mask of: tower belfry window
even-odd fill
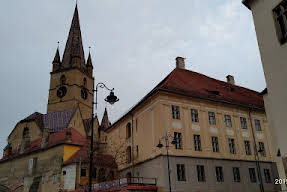
[[[86,87],[87,85],[87,81],[85,77],[83,80],[83,86]]]
[[[62,85],[66,84],[66,79],[65,75],[62,75],[60,79],[60,84]]]

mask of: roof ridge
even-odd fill
[[[208,76],[199,72],[193,71],[194,70],[183,69],[179,69],[178,67],[178,70],[181,70],[189,72],[195,73],[201,76],[203,76],[216,81],[223,83],[229,86],[237,87],[242,88],[247,90],[252,91],[259,94],[260,92],[257,91],[250,88],[247,88],[239,85],[233,84],[229,84],[229,83],[222,80],[217,79],[213,77]]]

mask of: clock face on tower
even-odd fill
[[[85,101],[88,97],[88,92],[86,88],[82,88],[81,91],[81,96]]]
[[[67,91],[67,88],[64,86],[60,87],[57,91],[57,97],[62,98],[66,95]]]

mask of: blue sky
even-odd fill
[[[147,93],[175,67],[175,57],[181,56],[186,58],[186,68],[225,81],[225,76],[229,74],[234,75],[236,84],[259,91],[265,89],[265,81],[258,48],[252,16],[250,11],[241,4],[241,0],[149,0],[140,1],[130,0],[79,0],[79,13],[84,46],[87,54],[88,46],[92,47],[91,51],[94,65],[94,73],[96,82],[104,82],[109,86],[114,88],[121,101],[113,106],[108,106],[108,111],[113,122],[117,119]],[[0,154],[7,143],[6,139],[18,121],[36,111],[45,113],[46,109],[50,77],[49,73],[52,68],[52,62],[56,49],[58,40],[60,44],[60,53],[63,53],[76,1],[68,0],[30,0],[26,1],[16,0],[2,2],[0,9],[0,47],[1,69],[0,79],[1,85],[0,104],[0,131]],[[100,105],[97,113],[101,116],[106,105],[103,99],[108,93],[102,90],[100,94]]]

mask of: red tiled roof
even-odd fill
[[[89,162],[90,143],[91,142],[87,142],[85,146],[84,146],[78,151],[70,158],[66,161],[65,160],[64,165],[67,165],[73,163],[80,162],[81,160],[82,164],[84,161],[85,163]],[[117,165],[113,156],[107,154],[97,153],[95,151],[94,156],[94,163],[96,166],[105,167],[117,168]]]
[[[141,104],[152,95],[158,91],[165,91],[186,96],[209,100],[217,102],[221,102],[244,107],[250,108],[254,108],[264,110],[264,103],[263,98],[260,93],[246,88],[235,85],[230,84],[226,82],[214,79],[199,73],[184,69],[176,68],[164,79],[135,105],[125,114],[109,127],[105,131],[110,130],[113,126],[119,122],[138,107]]]
[[[66,128],[68,129],[63,130],[50,134],[48,143],[44,149],[42,147],[41,149],[42,138],[36,139],[38,140],[31,141],[29,146],[25,151],[25,153],[21,154],[20,153],[20,148],[14,149],[9,156],[4,156],[0,161],[0,162],[3,161],[10,159],[33,152],[34,152],[50,148],[57,145],[62,144],[66,144],[83,146],[87,142],[86,138],[79,133],[79,132],[74,129],[70,128]],[[68,132],[72,134],[71,135],[69,139],[67,136]]]
[[[234,85],[221,81],[214,79],[199,73],[188,70],[176,68],[170,74],[161,84],[156,87],[162,90],[165,90],[188,96],[195,97],[217,101],[225,102],[238,105],[260,108],[264,109],[264,103],[263,98],[260,93],[249,89]]]

